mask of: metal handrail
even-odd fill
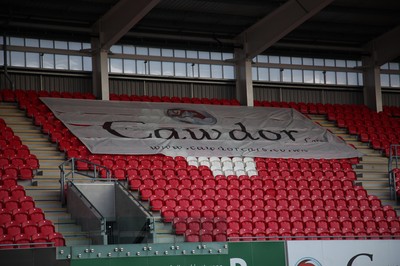
[[[399,155],[400,145],[398,144],[391,144],[389,150],[389,154],[388,169],[389,173],[392,169],[396,168],[399,168],[400,153]],[[394,162],[396,163],[393,163]]]
[[[121,182],[117,182],[117,183],[128,196],[128,197],[132,198],[133,201],[146,213],[148,217],[147,218],[150,223],[153,227],[149,229],[152,229],[153,240],[154,239],[156,238],[156,230],[155,226],[156,218],[142,203],[142,202],[135,197]]]
[[[106,180],[108,181],[114,181],[118,179],[112,179],[111,177],[111,173],[110,169],[102,165],[96,164],[87,160],[76,158],[73,157],[65,161],[61,164],[59,165],[60,175],[60,195],[62,203],[63,204],[65,204],[65,193],[64,189],[65,187],[66,181],[71,175],[71,179],[76,179],[75,174],[82,176],[88,177],[92,178],[92,181],[99,180],[105,180],[104,178],[99,178],[99,172],[102,171],[98,169],[104,169],[106,172]],[[93,169],[93,176],[84,173],[75,169],[75,165],[77,161],[86,163],[90,166],[91,165]],[[67,173],[66,171],[66,167],[67,165],[71,165],[71,169]]]
[[[390,191],[391,199],[397,201],[396,184],[394,169],[396,169],[400,167],[399,162],[400,156],[399,152],[400,148],[400,145],[396,144],[391,144],[389,150],[388,171],[389,183],[389,187]]]
[[[8,247],[11,249],[22,249],[35,248],[35,246],[47,245],[45,246],[48,247],[55,247],[55,243],[53,242],[47,241],[49,242],[36,242],[22,243],[4,244],[0,244],[0,247],[4,248]],[[28,247],[23,247],[25,246],[30,246]],[[43,248],[42,246],[41,248]]]
[[[396,184],[396,171],[395,173],[396,168],[393,168],[389,173],[389,183],[390,193],[391,199],[396,201],[397,203],[398,195],[397,197]]]
[[[136,198],[124,185],[119,182],[118,183],[118,184],[125,192],[129,197],[133,198],[133,199],[142,209],[144,211],[149,215],[147,216],[153,217],[153,214],[142,204],[140,200],[136,199]]]

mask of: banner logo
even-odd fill
[[[299,260],[300,261],[296,263],[295,266],[322,266],[322,264],[317,260],[313,258],[309,257],[305,258],[303,258]]]

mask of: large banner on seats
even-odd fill
[[[229,106],[201,105],[168,103],[158,103],[102,101],[71,99],[40,98],[52,111],[88,148],[92,153],[115,154],[163,154],[173,156],[238,156],[288,158],[340,158],[359,157],[361,154],[325,129],[316,124],[294,109]]]
[[[288,259],[288,266],[371,266],[381,266],[385,265],[396,266],[400,265],[400,240],[348,240],[344,241],[287,241]]]

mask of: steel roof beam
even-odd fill
[[[374,60],[374,65],[380,66],[395,59],[400,56],[400,45],[399,47],[400,39],[400,25],[380,36],[373,40],[368,43],[365,47],[371,54],[371,55]]]
[[[149,12],[161,1],[159,0],[121,0],[95,23],[93,27],[94,34],[98,34],[100,39],[101,49],[108,50],[112,45],[116,43],[130,30]]]
[[[335,0],[290,0],[244,31],[237,37],[237,40],[244,45],[246,58],[250,59],[263,52],[307,20],[319,12]]]

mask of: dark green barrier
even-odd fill
[[[174,250],[165,255],[163,251],[155,254],[154,250],[157,250],[157,244],[152,245],[152,251],[143,252],[138,255],[129,253],[129,257],[125,251],[129,247],[124,247],[124,251],[116,257],[115,253],[102,253],[100,258],[96,258],[96,252],[93,252],[93,257],[85,259],[84,254],[76,254],[76,251],[72,251],[70,265],[75,266],[131,266],[135,265],[146,266],[285,266],[285,246],[284,242],[240,242],[225,244],[220,242],[221,249],[215,248],[213,250],[206,248],[200,251],[199,245],[197,249],[192,246],[181,243],[178,251]]]

